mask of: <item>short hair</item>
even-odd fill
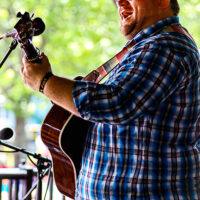
[[[170,0],[171,5],[171,9],[172,9],[174,15],[177,16],[179,14],[180,8],[178,1],[179,0]]]

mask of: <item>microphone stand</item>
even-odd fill
[[[9,47],[9,49],[6,54],[2,60],[0,64],[0,69],[2,67],[4,63],[7,59],[11,52],[15,49],[18,44],[18,42],[16,38],[11,42],[11,43]]]
[[[34,184],[34,185],[23,199],[23,200],[27,200],[26,199],[35,188],[36,186],[37,188],[37,196],[36,200],[42,200],[42,179],[47,173],[51,168],[52,164],[51,160],[50,160],[47,158],[43,157],[39,154],[34,153],[30,152],[25,149],[14,146],[4,142],[3,143],[0,139],[0,145],[2,145],[14,150],[14,152],[20,152],[26,154],[27,156],[31,156],[37,159],[37,166],[36,164],[37,170],[37,179],[38,177],[36,184]]]

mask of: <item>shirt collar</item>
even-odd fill
[[[140,31],[133,39],[136,43],[152,35],[156,35],[154,34],[161,32],[161,30],[162,30],[167,26],[169,26],[173,24],[178,24],[179,22],[179,17],[175,16],[173,16],[157,22],[154,24]],[[132,40],[128,42],[129,44]]]

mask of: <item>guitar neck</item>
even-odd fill
[[[42,55],[41,57],[39,49],[35,47],[30,39],[28,39],[25,43],[21,44],[21,47],[24,51],[26,55],[28,61],[34,62],[36,63],[40,63],[42,58]]]

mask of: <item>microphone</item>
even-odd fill
[[[41,18],[35,18],[32,22],[34,32],[33,30],[34,33],[33,36],[37,36],[44,32],[45,28],[45,25]],[[4,33],[1,37],[0,35],[0,40],[3,39],[10,37],[16,38],[18,34],[16,30],[14,30],[9,32],[5,34]]]
[[[1,130],[0,133],[0,140],[6,140],[10,139],[13,135],[14,134],[12,129],[10,128],[5,128]]]

